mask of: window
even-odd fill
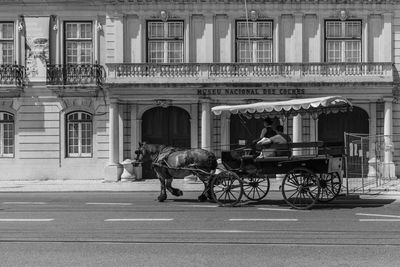
[[[74,112],[67,114],[67,157],[92,157],[92,115],[88,113],[79,111],[80,112]]]
[[[240,21],[236,21],[236,54],[237,62],[256,63],[267,63],[272,62],[273,34],[272,36],[273,28],[272,21],[260,21],[252,22]]]
[[[0,65],[5,64],[14,64],[14,24],[11,22],[0,22]]]
[[[326,62],[361,62],[361,31],[362,33],[361,21],[326,21],[325,27],[326,37]]]
[[[65,46],[66,64],[93,64],[93,37],[92,22],[65,22]]]
[[[182,63],[183,61],[184,38],[183,35],[183,21],[170,21],[166,22],[156,21],[148,21],[148,38],[147,42],[148,58],[148,62],[153,63]]]
[[[14,117],[12,114],[5,112],[0,112],[0,157],[13,157],[14,155]]]

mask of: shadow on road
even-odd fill
[[[361,198],[356,199],[353,197],[346,199],[347,198],[336,199],[330,202],[326,203],[320,202],[315,205],[312,209],[346,209],[363,208],[382,207],[391,204],[397,200],[395,199],[384,198],[364,199],[359,199]],[[251,201],[244,201],[241,206],[258,206],[262,205],[281,206],[290,207],[284,200],[271,200],[266,199],[257,202]]]

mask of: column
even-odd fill
[[[116,100],[111,100],[109,107],[109,162],[106,168],[105,172],[106,176],[106,180],[111,181],[118,181],[122,172],[122,166],[118,163],[119,157],[119,127],[118,122],[119,118],[118,111],[118,104]]]
[[[221,138],[221,150],[224,151],[230,150],[230,116],[226,113],[222,113],[220,117],[221,121]]]
[[[191,117],[190,121],[191,129],[191,147],[194,148],[198,148],[199,144],[198,143],[198,105],[197,103],[191,105]]]
[[[131,107],[130,117],[131,121],[131,148],[130,146],[131,154],[131,159],[135,159],[136,157],[135,151],[138,149],[139,144],[142,140],[141,139],[141,120],[137,118],[137,104],[133,104]]]
[[[383,173],[383,177],[386,178],[394,178],[395,176],[395,168],[394,164],[392,160],[393,156],[393,152],[392,131],[392,111],[393,109],[392,104],[392,100],[393,99],[389,98],[388,99],[384,99],[384,156]]]
[[[118,117],[119,137],[118,135],[119,143],[119,154],[118,161],[119,163],[123,161],[124,160],[123,156],[124,157],[123,153],[124,151],[124,122],[123,118],[124,110],[124,106],[122,105],[118,105],[118,111],[119,109],[118,116]]]
[[[208,100],[204,100],[201,104],[201,148],[208,150],[212,149],[211,148],[211,112],[210,103]]]
[[[296,115],[298,116],[293,117],[293,143],[300,142],[302,142],[302,119],[301,115]],[[293,155],[301,155],[301,150],[299,149],[294,149],[293,151]]]
[[[375,102],[371,102],[370,104],[369,102],[369,137],[370,135],[369,142],[369,148],[368,173],[368,177],[372,177],[372,178],[376,177],[377,173],[376,174],[377,166],[375,149],[376,143],[376,104]]]

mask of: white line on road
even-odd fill
[[[22,219],[8,218],[4,219],[6,218],[0,218],[0,222],[47,222],[55,220],[53,219]]]
[[[44,205],[49,203],[46,202],[3,202],[3,204],[24,205]]]
[[[300,210],[292,209],[276,208],[258,208],[258,210],[262,210],[275,211],[287,211],[302,212],[311,212],[308,210]]]
[[[359,219],[360,222],[400,222],[400,219]]]
[[[107,219],[104,221],[111,222],[128,221],[139,221],[137,222],[144,221],[172,221],[175,219],[169,218],[124,218],[126,219],[122,218],[124,219]]]
[[[85,204],[88,205],[126,205],[124,206],[132,205],[132,203],[109,203],[93,202],[89,202]]]
[[[390,215],[376,214],[372,214],[360,213],[356,213],[356,215],[363,216],[372,216],[381,217],[396,218],[400,218],[400,216],[396,215]]]
[[[283,219],[278,218],[272,219],[262,219],[254,218],[250,218],[248,219],[229,219],[229,221],[275,221],[279,222],[288,221],[298,221],[298,219],[287,219],[283,218]]]
[[[174,206],[183,207],[187,207],[202,208],[216,208],[219,206],[217,205],[175,205]]]

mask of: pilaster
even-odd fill
[[[302,118],[300,114],[298,115],[293,117],[293,141],[294,143],[298,142],[302,142]],[[293,155],[301,155],[301,151],[299,148],[298,150],[294,149],[293,151]]]
[[[210,150],[211,144],[211,112],[210,101],[208,100],[202,100],[201,103],[201,148],[208,150]]]

